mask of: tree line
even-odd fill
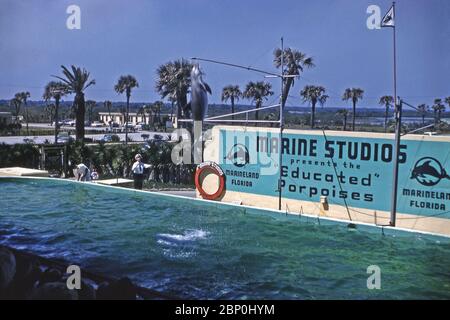
[[[84,141],[86,108],[88,112],[89,120],[92,121],[92,111],[96,104],[93,100],[85,100],[85,90],[96,83],[87,70],[73,65],[69,68],[62,66],[62,76],[53,76],[59,81],[50,81],[45,87],[43,97],[45,101],[53,100],[54,104],[49,106],[55,125],[55,142],[58,134],[58,111],[61,98],[70,94],[74,95],[73,107],[76,123],[75,128],[77,141]],[[190,84],[190,74],[193,64],[185,59],[180,59],[160,65],[156,71],[156,78],[155,89],[162,99],[166,99],[171,105],[172,115],[175,107],[178,120],[188,115],[186,108]],[[285,75],[293,75],[283,79],[284,89],[282,93],[281,102],[284,107],[297,78],[301,77],[305,70],[315,67],[313,58],[300,51],[290,48],[281,49],[277,48],[274,52],[273,64],[278,69],[283,68]],[[265,81],[249,81],[241,91],[239,85],[231,84],[224,86],[222,90],[221,99],[224,103],[231,102],[231,113],[235,113],[235,104],[241,99],[248,99],[255,107],[255,120],[259,120],[259,110],[267,99],[274,94],[271,84]],[[303,103],[307,103],[311,106],[310,125],[312,129],[316,127],[316,109],[317,105],[324,106],[329,97],[326,88],[320,85],[307,84],[299,92]],[[351,130],[355,131],[356,127],[357,104],[363,99],[364,90],[358,87],[346,88],[341,99],[351,103],[351,109],[343,108],[335,114],[343,119],[343,130],[347,130],[347,120],[351,115]],[[113,89],[119,94],[124,94],[126,99],[126,107],[121,110],[127,120],[129,118],[130,101],[133,89],[139,87],[139,83],[133,75],[121,75]],[[440,122],[446,104],[450,106],[450,97],[442,98],[436,98],[431,107],[424,103],[417,106],[417,110],[420,114],[424,124],[426,115],[431,109],[434,113],[434,120],[436,125]],[[27,131],[29,121],[27,101],[30,97],[30,92],[18,92],[9,102],[17,121],[21,108],[25,110],[24,115]],[[160,122],[160,112],[163,105],[163,101],[158,101],[153,104],[142,106],[137,112],[145,118],[148,114],[153,121],[156,115]],[[387,132],[389,109],[394,107],[394,100],[392,96],[385,95],[379,99],[379,105],[385,109],[384,127]],[[111,101],[105,101],[104,105],[111,116],[112,105]],[[277,115],[270,113],[264,120],[274,120],[278,119]],[[128,126],[125,126],[125,144],[128,140]]]

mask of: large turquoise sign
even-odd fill
[[[220,134],[220,165],[226,174],[226,190],[278,197],[279,166],[280,148],[282,152],[281,181],[283,198],[318,202],[321,196],[326,196],[330,204],[347,205],[351,207],[389,211],[392,182],[393,162],[393,140],[379,138],[355,137],[318,134],[302,134],[284,133],[281,141],[278,133],[263,131],[235,131],[221,129]],[[450,177],[447,173],[450,168],[450,142],[402,139],[399,157],[400,161],[398,211],[403,213],[450,218]]]

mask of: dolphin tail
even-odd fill
[[[443,169],[442,174],[443,178],[449,179],[450,181],[450,177],[447,173],[445,169]]]

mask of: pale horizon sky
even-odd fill
[[[122,0],[103,1],[99,0],[0,0],[0,99],[10,99],[17,91],[30,91],[32,100],[41,100],[43,89],[48,81],[54,80],[51,75],[61,75],[60,65],[78,65],[90,71],[97,84],[86,90],[86,99],[124,101],[124,97],[114,92],[113,87],[120,75],[133,74],[141,85],[132,94],[132,102],[146,102],[160,99],[154,88],[157,67],[161,64],[179,58],[201,57],[225,61],[275,72],[273,64],[273,49],[279,46],[281,35],[285,40],[285,46],[299,50],[314,58],[316,67],[305,71],[292,89],[287,105],[303,105],[298,92],[307,84],[324,85],[330,98],[325,106],[334,107],[351,106],[340,99],[346,87],[360,87],[366,91],[360,106],[376,107],[380,95],[392,95],[392,29],[369,30],[366,25],[368,5],[380,5],[382,16],[393,2],[384,0],[371,1],[325,0],[283,0],[279,1],[259,0],[170,0],[166,1]],[[434,98],[450,97],[450,0],[397,0],[396,5],[398,84],[398,95],[413,104],[426,103],[431,105]],[[266,103],[278,102],[279,80],[265,78],[257,73],[206,63],[200,64],[212,89],[211,103],[220,103],[221,88],[229,84],[239,84],[242,90],[248,81],[270,81],[276,94]],[[66,8],[73,3],[81,8],[81,30],[69,30],[66,26],[67,15]]]

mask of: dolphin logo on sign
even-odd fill
[[[233,146],[228,153],[224,158],[224,159],[229,160],[236,166],[238,167],[242,167],[249,163],[249,152],[246,146],[238,143],[233,145]]]
[[[443,179],[450,179],[450,176],[446,172],[439,161],[434,158],[430,157],[423,157],[417,161],[412,171],[410,179],[415,179],[421,184],[425,186],[433,186],[439,183]]]

